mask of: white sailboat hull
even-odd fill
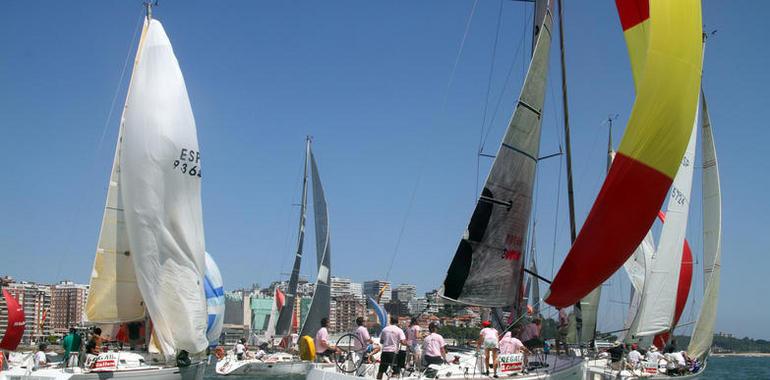
[[[307,374],[313,364],[306,361],[268,362],[256,359],[245,360],[229,362],[221,361],[216,364],[216,374],[225,376],[232,375],[266,376],[277,375],[303,375]]]
[[[60,368],[40,369],[36,371],[32,371],[26,368],[19,367],[0,372],[0,380],[95,380],[107,378],[114,379],[136,379],[159,380],[202,380],[204,375],[206,364],[205,362],[199,362],[183,368],[175,367],[157,367],[142,369],[125,370],[109,372],[85,372],[80,368]]]
[[[543,379],[560,380],[578,380],[583,379],[585,373],[584,360],[578,357],[557,357],[551,356],[546,361],[550,367],[531,371],[527,374],[507,375],[501,375],[501,378],[521,380],[539,380]],[[354,373],[342,373],[334,366],[316,364],[309,370],[306,380],[351,380],[372,379],[376,376],[378,364],[365,364],[357,371],[364,376],[358,376]],[[441,366],[437,378],[445,380],[489,379],[490,376],[485,375],[480,371],[475,371],[471,368],[464,368],[460,366],[450,364]],[[405,376],[400,379],[427,379],[420,372],[409,376]]]
[[[613,370],[609,367],[606,359],[602,359],[600,360],[593,360],[586,362],[584,380],[619,380],[642,379],[648,379],[652,380],[659,379],[669,379],[673,377],[677,379],[696,379],[700,377],[705,369],[705,364],[699,372],[676,376],[669,376],[664,373],[654,374],[645,374],[638,370],[634,371],[624,370],[620,373],[616,370]]]

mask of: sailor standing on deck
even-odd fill
[[[415,368],[420,366],[421,362],[421,351],[419,339],[420,337],[420,328],[417,317],[413,317],[410,322],[410,325],[406,332],[407,342],[408,348],[412,355],[413,365]]]
[[[498,364],[498,334],[497,330],[491,327],[491,321],[482,321],[482,328],[479,335],[479,339],[477,342],[477,350],[483,345],[484,351],[484,367],[486,370],[486,375],[489,375],[489,368],[490,366],[489,361],[491,355],[493,358],[492,366],[494,371],[493,378],[498,378],[497,372]]]
[[[381,380],[384,373],[389,367],[392,367],[394,375],[398,375],[400,370],[397,361],[397,356],[399,344],[407,345],[406,337],[402,329],[398,325],[398,318],[395,316],[390,316],[390,325],[384,328],[380,335],[380,341],[382,345],[382,353],[380,359],[380,365],[378,370],[377,379]]]

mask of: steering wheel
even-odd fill
[[[336,346],[341,352],[335,361],[337,368],[344,373],[352,373],[357,371],[362,364],[365,356],[355,351],[357,347],[366,347],[356,335],[348,333],[340,337],[337,341]]]

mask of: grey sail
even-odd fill
[[[308,162],[310,151],[310,140],[308,139],[306,145],[306,152],[304,168],[303,183],[301,199],[301,206],[299,226],[297,246],[294,263],[290,277],[287,291],[285,295],[285,302],[284,306],[281,310],[276,325],[276,335],[281,336],[285,336],[289,335],[292,324],[299,274],[300,273],[303,250],[307,203],[307,198]]]
[[[313,337],[320,328],[320,319],[329,316],[330,306],[330,237],[327,207],[324,193],[315,159],[311,150],[310,155],[312,178],[314,220],[318,273],[315,285],[315,289],[307,317],[302,326],[300,336],[308,335]]]
[[[519,99],[466,231],[459,244],[444,281],[442,297],[467,304],[489,307],[518,306],[520,301],[525,241],[530,219],[533,189],[541,132],[541,120],[547,77],[551,37],[552,15],[548,8],[539,24],[535,48]]]
[[[703,230],[704,294],[700,312],[689,343],[688,352],[691,356],[703,359],[709,354],[712,343],[717,313],[717,307],[720,282],[721,252],[721,228],[722,224],[721,211],[721,187],[713,134],[706,102],[705,94],[702,93],[701,99],[702,105],[702,137],[703,171],[702,177],[703,217]]]

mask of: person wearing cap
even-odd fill
[[[636,369],[639,365],[642,359],[642,355],[641,354],[638,350],[638,345],[637,343],[633,343],[631,347],[631,351],[628,354],[628,360],[627,367],[630,369]]]
[[[491,327],[491,321],[483,321],[482,326],[477,343],[477,349],[480,349],[483,344],[484,350],[484,368],[486,368],[486,375],[489,375],[489,368],[490,366],[489,361],[491,355],[493,359],[492,364],[494,372],[493,377],[498,378],[497,372],[498,364],[498,334],[497,330]]]
[[[610,367],[614,370],[618,370],[622,368],[621,365],[622,360],[625,349],[624,345],[619,341],[614,341],[611,348],[607,349],[607,352],[610,356]]]
[[[658,349],[655,345],[651,345],[647,353],[645,358],[647,362],[654,363],[659,366],[661,360],[665,360],[664,356],[660,353]]]

